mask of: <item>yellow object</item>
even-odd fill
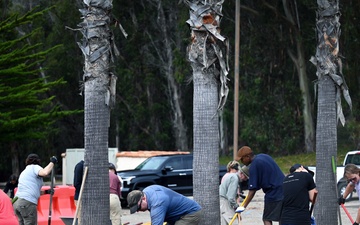
[[[241,224],[241,217],[240,213],[235,213],[229,224],[230,225],[232,225],[236,218],[238,217],[239,219],[239,225]],[[244,205],[247,198],[247,195],[244,200],[242,202],[240,206],[243,206]]]
[[[147,223],[143,223],[142,225],[151,225],[151,222],[145,222]],[[163,225],[167,225],[167,222],[164,222]]]

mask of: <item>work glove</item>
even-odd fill
[[[341,205],[341,204],[345,204],[345,200],[341,195],[338,200],[338,204]]]
[[[242,213],[245,209],[245,207],[241,206],[239,207],[234,211],[237,213]]]
[[[53,155],[50,159],[50,163],[51,162],[55,164],[58,162],[57,158],[54,156]]]
[[[53,190],[55,189],[49,189],[44,191],[45,194],[49,194],[53,195],[55,191]]]
[[[359,223],[355,222],[354,221],[353,225],[359,225]]]

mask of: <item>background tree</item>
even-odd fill
[[[226,39],[220,35],[219,30],[222,12],[221,13],[223,1],[186,1],[190,8],[190,19],[186,22],[190,25],[191,35],[191,42],[188,49],[189,59],[193,72],[194,95],[193,100],[193,122],[194,144],[193,177],[194,200],[202,206],[203,212],[202,224],[220,224],[219,195],[219,147],[220,143],[219,134],[219,120],[218,111],[222,109],[225,103],[228,94],[227,81],[228,69],[226,59],[227,55],[222,53],[221,46],[226,43]]]
[[[318,83],[318,112],[317,121],[316,144],[317,150],[316,154],[317,168],[316,172],[317,174],[316,178],[317,188],[319,192],[317,199],[317,207],[315,210],[315,216],[318,224],[338,224],[337,216],[336,191],[334,187],[336,184],[335,175],[333,175],[332,163],[332,157],[337,158],[337,125],[338,119],[344,126],[345,120],[342,110],[341,99],[341,92],[343,92],[345,98],[351,109],[351,100],[348,92],[348,88],[343,78],[342,69],[342,62],[338,55],[339,54],[340,18],[339,4],[338,0],[331,1],[318,1],[318,6],[316,26],[317,30],[317,44],[316,55],[311,60],[317,69]]]
[[[0,101],[0,142],[9,151],[3,151],[4,154],[2,159],[8,162],[11,161],[12,174],[19,175],[20,169],[24,167],[23,163],[19,164],[19,158],[25,158],[27,154],[35,150],[29,150],[29,145],[33,148],[39,146],[41,142],[46,142],[50,136],[58,131],[54,124],[58,119],[78,112],[63,110],[55,101],[55,96],[51,94],[50,90],[66,83],[62,79],[54,80],[50,77],[44,77],[40,75],[44,72],[42,65],[46,57],[59,46],[54,47],[46,50],[42,50],[42,44],[35,41],[39,34],[39,28],[33,30],[20,36],[18,31],[21,27],[30,25],[43,16],[49,9],[40,11],[36,8],[23,15],[15,14],[11,15],[0,23]],[[51,148],[47,147],[43,151],[38,150],[35,152],[50,156],[56,153]],[[4,174],[10,171],[4,170]]]

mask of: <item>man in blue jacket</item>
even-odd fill
[[[152,185],[147,187],[143,191],[135,190],[130,192],[127,197],[127,201],[130,209],[130,213],[132,214],[138,211],[144,211],[149,210],[151,218],[151,225],[162,225],[165,221],[169,225],[195,225],[199,224],[202,216],[202,209],[198,203],[172,190],[162,186],[158,185]]]

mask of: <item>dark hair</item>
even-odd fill
[[[115,170],[114,171],[114,172],[117,176],[116,168],[114,164],[110,162],[109,163],[109,169]]]
[[[17,181],[17,176],[16,175],[12,175],[9,177],[9,181]]]
[[[33,153],[31,154],[29,154],[25,162],[26,165],[32,165],[30,164],[40,165],[40,159],[38,155]]]

